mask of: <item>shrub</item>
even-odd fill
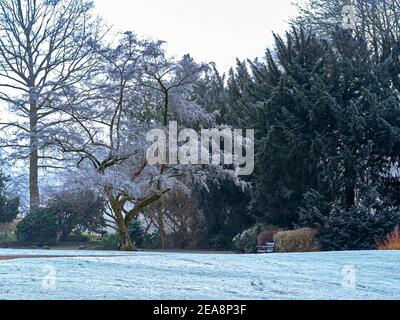
[[[227,240],[227,236],[226,235],[221,233],[219,234],[211,234],[211,232],[207,232],[207,233],[203,235],[204,239],[202,245],[205,248],[210,248],[214,250],[226,249],[228,248],[232,249],[232,235],[230,235],[229,241]],[[228,246],[227,242],[230,242]]]
[[[57,239],[57,220],[56,215],[52,212],[46,209],[37,209],[32,211],[18,224],[17,229],[17,234],[18,240],[23,242],[36,244],[41,245],[54,243]]]
[[[119,239],[118,235],[106,235],[102,237],[102,245],[104,250],[110,250],[114,251],[115,250],[119,250]]]
[[[267,227],[269,228],[261,232],[257,238],[257,242],[258,246],[264,246],[268,243],[270,243],[274,242],[274,237],[277,233],[281,231],[281,229],[274,227]]]
[[[8,199],[3,196],[0,193],[0,223],[9,223],[13,221],[17,217],[19,213],[19,209],[20,201],[18,198],[14,198]]]
[[[233,239],[233,243],[236,250],[243,253],[254,253],[255,249],[258,244],[265,245],[265,243],[259,243],[259,241],[269,238],[270,240],[271,235],[275,234],[278,230],[275,226],[267,226],[259,224],[239,234]]]
[[[161,242],[160,237],[158,233],[153,233],[149,234],[145,234],[143,240],[143,247],[147,249],[157,249],[161,247]]]
[[[400,213],[397,209],[391,208],[381,208],[374,210],[364,206],[359,206],[346,210],[338,210],[332,213],[326,220],[324,225],[318,233],[319,240],[324,250],[370,250],[375,249],[377,240],[385,239],[387,236],[400,221]]]
[[[313,229],[307,228],[297,229],[299,230],[290,231],[278,232],[274,237],[276,252],[312,252],[319,251],[319,245],[316,237],[316,233]]]
[[[382,241],[378,241],[376,247],[380,250],[400,250],[400,226],[398,225],[393,232],[389,234],[386,240]]]
[[[78,192],[74,191],[65,191],[65,190],[53,195],[48,204],[48,209],[56,214],[57,218],[58,230],[60,241],[69,241],[68,239],[73,232],[80,233],[87,231],[92,232],[100,232],[105,226],[104,211],[105,213],[105,201],[101,198],[94,196],[96,195],[89,191]]]
[[[66,242],[85,243],[89,242],[91,239],[91,237],[90,236],[77,231],[76,231],[72,233],[66,238],[65,239]]]
[[[6,246],[10,243],[16,242],[17,240],[17,238],[14,232],[0,232],[0,245],[4,245]]]
[[[262,225],[257,225],[237,235],[233,240],[234,248],[239,251],[243,253],[253,253],[257,244],[257,238],[260,233],[262,230]]]
[[[196,198],[177,188],[173,188],[168,194],[159,201],[155,202],[143,210],[143,214],[147,221],[151,221],[152,229],[158,232],[162,241],[161,242],[162,248],[185,249],[196,247],[204,241],[203,218],[203,213],[199,210]]]
[[[20,202],[19,198],[11,198],[7,197],[4,190],[5,186],[5,182],[9,181],[8,180],[2,173],[0,170],[0,224],[12,222],[17,216],[19,213],[19,208]]]
[[[387,235],[400,223],[400,209],[374,189],[370,190],[360,190],[357,203],[353,206],[349,207],[341,203],[331,203],[323,196],[315,192],[307,194],[305,198],[305,205],[300,212],[299,227],[307,227],[318,230],[317,235],[323,250],[333,251],[346,250],[369,250],[376,249],[376,242],[386,239]]]
[[[13,222],[1,224],[0,222],[0,233],[9,233],[16,232],[16,229],[17,225],[19,222],[18,220],[14,220]]]
[[[144,238],[143,230],[141,224],[139,220],[135,220],[131,222],[129,226],[129,232],[131,239],[136,245],[136,246],[140,247],[142,246],[144,241],[143,236]]]

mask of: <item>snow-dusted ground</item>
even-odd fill
[[[400,299],[400,252],[348,252],[292,254],[250,255],[171,253],[127,253],[109,252],[4,250],[0,249],[0,256],[11,255],[73,255],[80,256],[74,258],[24,259],[0,261],[0,299],[135,299],[169,299],[178,300],[197,299],[201,300],[208,299],[238,300],[243,299]],[[55,270],[55,289],[51,284]],[[89,255],[100,255],[103,257],[86,257]]]

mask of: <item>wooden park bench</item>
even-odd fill
[[[268,243],[264,246],[257,246],[256,248],[256,252],[257,254],[262,253],[266,253],[266,254],[270,253],[274,253],[275,249],[275,243]]]

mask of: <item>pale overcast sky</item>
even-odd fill
[[[215,61],[221,71],[227,71],[235,62],[236,57],[243,59],[263,56],[266,48],[272,43],[271,31],[280,33],[286,30],[289,17],[295,14],[296,10],[292,3],[298,0],[142,0],[94,0],[97,12],[102,16],[107,23],[119,31],[133,31],[142,36],[146,36],[167,41],[168,54],[180,56],[189,52],[196,60],[204,62]]]

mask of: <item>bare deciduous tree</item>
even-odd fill
[[[351,20],[349,25],[354,25],[354,29],[368,39],[376,55],[387,54],[388,45],[394,41],[400,40],[400,0],[381,0],[377,1],[365,0],[309,0],[305,3],[297,4],[300,14],[293,22],[299,23],[308,28],[311,28],[318,32],[323,38],[330,39],[337,28],[343,28],[343,23],[347,24]],[[351,5],[354,16],[349,16],[346,10]]]
[[[190,195],[175,188],[164,198],[146,208],[143,212],[143,216],[148,230],[154,228],[158,231],[160,237],[161,247],[163,250],[168,244],[174,248],[186,249],[196,247],[198,243],[203,221],[203,217],[195,198]],[[171,243],[167,243],[167,235],[168,237]]]
[[[4,142],[0,146],[17,151],[12,155],[19,159],[29,159],[29,175],[30,207],[34,208],[40,205],[39,183],[38,179],[39,169],[47,165],[51,162],[64,160],[46,152],[50,145],[50,137],[57,127],[72,120],[62,112],[68,101],[68,95],[75,92],[81,80],[92,67],[93,44],[101,37],[100,21],[92,16],[92,2],[84,0],[3,0],[0,3],[0,100],[9,106],[10,116],[5,117],[3,111],[0,120],[0,131]]]
[[[128,231],[129,224],[148,206],[161,198],[175,186],[180,185],[184,190],[186,183],[193,182],[195,170],[191,166],[171,165],[150,165],[146,158],[147,148],[151,145],[145,138],[150,129],[168,130],[167,125],[171,119],[180,119],[192,122],[209,121],[214,118],[195,102],[191,86],[204,70],[204,66],[196,64],[188,55],[179,61],[167,59],[162,48],[162,42],[142,41],[131,33],[126,33],[118,45],[98,50],[99,68],[92,71],[88,78],[86,99],[80,103],[80,108],[75,108],[71,114],[76,119],[73,131],[69,136],[55,136],[56,142],[64,153],[78,156],[77,161],[81,170],[69,177],[72,186],[95,190],[109,201],[112,213],[109,217],[115,221],[121,244],[121,250],[130,251],[135,249]],[[204,172],[197,177],[205,180]]]

